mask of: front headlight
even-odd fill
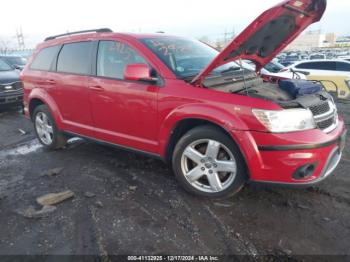
[[[289,109],[277,111],[264,110],[258,109],[252,109],[253,113],[258,120],[271,132],[276,133],[290,132],[308,130],[316,128],[316,125],[311,111],[307,109]]]

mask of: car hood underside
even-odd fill
[[[244,31],[228,44],[220,54],[198,75],[193,79],[192,84],[200,86],[212,70],[226,63],[240,59],[252,60],[256,65],[257,72],[268,63],[281,51],[299,35],[307,26],[320,20],[326,8],[326,0],[289,0],[283,2],[276,6],[266,11],[250,24]]]

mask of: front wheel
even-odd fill
[[[41,143],[47,148],[52,149],[56,149],[61,148],[65,146],[67,141],[66,137],[59,131],[53,118],[47,106],[45,105],[39,105],[34,111],[33,118],[34,122],[34,126],[37,137]]]
[[[191,130],[180,139],[175,148],[173,156],[173,169],[176,176],[181,185],[189,192],[197,195],[215,198],[220,198],[232,196],[242,188],[246,180],[246,167],[240,150],[231,138],[217,128],[209,126],[202,126]]]

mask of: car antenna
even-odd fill
[[[244,87],[246,91],[246,95],[249,96],[249,92],[247,87],[245,75],[245,71],[242,63],[242,59],[240,57],[239,62],[239,63],[242,69],[242,74],[244,82]]]

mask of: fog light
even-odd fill
[[[315,164],[308,164],[301,167],[296,170],[293,175],[293,178],[297,180],[304,179],[308,178],[308,177],[312,176],[316,168],[317,164],[313,163]]]

